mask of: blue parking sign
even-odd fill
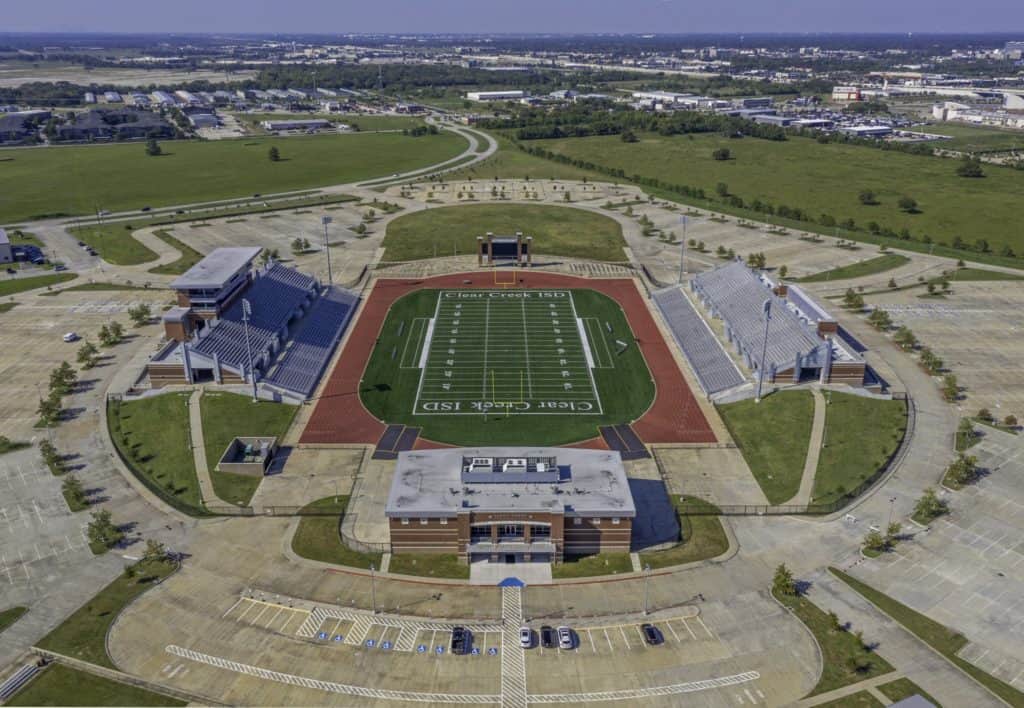
[[[496,647],[492,647],[488,649],[488,654],[491,656],[496,656],[498,652],[498,650]]]
[[[334,636],[333,641],[338,642],[342,642],[344,638],[343,635],[338,634]]]
[[[322,631],[318,633],[318,638],[322,640],[328,638],[328,634]]]
[[[437,645],[435,649],[436,654],[440,655],[444,653],[445,652],[445,648],[441,645]]]
[[[368,648],[372,648],[376,645],[376,641],[373,639],[370,639],[366,640],[365,644]]]
[[[472,656],[473,655],[479,655],[481,650],[477,647],[473,647],[471,651]]]
[[[380,648],[383,650],[389,650],[393,647],[390,641],[384,641],[383,643],[382,641]]]
[[[421,644],[417,646],[417,652],[420,653],[425,653],[427,650],[427,646],[423,644]]]

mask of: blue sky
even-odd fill
[[[784,0],[260,0],[101,0],[95,3],[78,0],[44,0],[36,2],[15,2],[3,2],[3,31],[296,32],[649,32],[672,33],[703,32],[971,32],[1024,30],[1024,0]]]

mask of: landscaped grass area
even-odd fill
[[[927,133],[953,136],[953,140],[946,140],[932,144],[937,148],[965,152],[998,152],[1024,148],[1024,133],[1018,130],[1001,129],[996,127],[976,126],[945,122],[916,128],[914,129]]]
[[[135,598],[174,571],[177,566],[169,560],[148,562],[142,561],[134,564],[132,578],[124,572],[36,644],[41,648],[110,668],[116,668],[106,652],[106,635],[119,613]]]
[[[39,218],[57,214],[93,214],[97,208],[117,211],[232,198],[254,193],[273,193],[363,180],[421,168],[455,157],[467,147],[464,138],[445,130],[439,135],[409,137],[396,133],[251,138],[232,140],[196,141],[162,141],[164,156],[147,157],[139,144],[58,147],[4,152],[11,160],[4,163],[5,188],[0,197],[0,222]],[[281,160],[274,163],[267,158],[271,145],[279,148]]]
[[[47,668],[6,703],[10,706],[186,706],[187,702],[75,669],[56,662]]]
[[[815,708],[883,708],[884,704],[876,698],[868,690],[861,690],[849,695],[815,705]]]
[[[83,283],[63,288],[53,294],[59,294],[73,292],[106,291],[130,291],[147,290],[144,286],[131,285],[124,283],[98,282],[92,282],[88,283]]]
[[[773,596],[792,611],[812,633],[821,649],[822,657],[822,673],[817,684],[807,696],[815,696],[893,671],[893,667],[882,657],[865,647],[864,643],[852,632],[844,628],[835,628],[830,620],[829,615],[803,596],[795,597],[773,593]],[[857,670],[854,666],[857,662],[862,667],[867,666],[866,670]]]
[[[836,568],[830,567],[830,572],[848,585],[890,617],[964,671],[981,684],[1012,706],[1024,706],[1024,693],[956,655],[959,650],[968,643],[968,639],[959,633],[912,609],[883,593]]]
[[[620,224],[603,215],[567,207],[544,205],[500,204],[471,204],[437,208],[409,213],[389,223],[383,243],[385,250],[384,261],[404,261],[451,255],[456,251],[460,254],[476,254],[477,238],[489,232],[506,235],[521,231],[524,235],[533,236],[534,261],[543,260],[542,256],[569,256],[607,261],[622,261],[626,259],[623,249],[625,245]]]
[[[575,578],[606,575],[610,575],[633,572],[629,553],[604,553],[600,554],[577,556],[566,556],[561,564],[552,564],[552,577],[556,579],[563,578]]]
[[[392,556],[389,567],[389,572],[408,575],[443,578],[466,579],[470,578],[470,569],[468,564],[460,562],[457,554],[421,554],[401,553]]]
[[[717,510],[711,503],[694,497],[681,496],[674,500],[681,530],[682,539],[679,544],[669,549],[640,554],[641,565],[659,568],[685,564],[717,557],[730,548],[728,538],[718,516],[699,514],[688,515],[683,513],[683,504],[692,509],[699,506]]]
[[[446,182],[450,183],[461,180],[530,179],[581,180],[586,179],[595,180],[608,178],[596,172],[556,163],[527,153],[518,149],[508,140],[495,133],[491,133],[497,140],[500,149],[487,159],[467,167],[444,174],[441,178]]]
[[[819,458],[812,495],[812,504],[827,504],[838,500],[855,489],[883,466],[900,445],[906,428],[906,405],[905,401],[876,399],[832,391],[824,392],[827,402],[826,411],[825,436]]]
[[[28,608],[20,606],[16,606],[0,611],[0,632],[2,632],[15,622],[28,611]]]
[[[827,281],[857,278],[876,274],[897,268],[909,262],[909,258],[899,254],[886,254],[850,265],[832,269],[796,279],[799,282],[823,282]]]
[[[79,276],[75,273],[64,272],[35,276],[6,278],[0,281],[0,296],[7,296],[39,288],[42,288],[73,280]]]
[[[909,679],[904,677],[895,680],[891,682],[879,685],[877,688],[880,692],[892,701],[897,702],[915,695],[920,695],[938,708],[941,708],[941,703],[922,689],[915,683]]]
[[[0,455],[29,447],[31,443],[26,441],[12,440],[4,436],[0,435]]]
[[[424,438],[460,445],[515,445],[527,440],[536,445],[559,445],[595,437],[599,425],[635,420],[650,406],[655,393],[648,369],[620,307],[611,298],[591,290],[547,291],[561,296],[545,299],[536,296],[527,307],[523,298],[495,299],[485,312],[480,300],[465,299],[466,320],[459,326],[458,342],[444,346],[458,352],[448,366],[439,334],[435,335],[425,371],[416,366],[425,337],[425,322],[439,312],[439,290],[419,290],[397,300],[388,313],[363,376],[360,398],[371,414],[389,422],[420,426]],[[575,306],[575,315],[588,321],[592,351],[605,366],[590,369],[583,357],[581,342],[575,326],[562,326],[562,344],[554,343],[551,321],[544,309],[550,305],[571,324],[574,317],[568,294]],[[439,317],[448,329],[459,298],[445,298]],[[425,406],[457,401],[466,415]],[[568,371],[569,377],[545,378],[545,365]],[[602,407],[580,408],[596,401],[590,381],[591,374]],[[484,361],[483,346],[486,329],[490,362]],[[504,402],[517,403],[510,415],[501,406]],[[619,354],[616,339],[628,344]],[[572,381],[573,390],[565,391],[563,381]],[[489,372],[485,388],[482,373],[485,367]],[[421,391],[420,380],[424,371],[425,382]],[[493,363],[500,355],[502,365]]]
[[[380,568],[381,554],[362,553],[348,548],[341,540],[339,528],[349,500],[349,496],[332,496],[310,503],[305,509],[329,510],[336,513],[332,515],[312,515],[302,516],[298,527],[292,539],[292,550],[297,554],[308,559],[351,567],[368,568],[371,563]]]
[[[298,410],[298,406],[268,401],[253,402],[249,396],[222,392],[214,393],[207,392],[200,398],[205,453],[215,492],[222,501],[247,506],[263,478],[216,471],[216,465],[233,438],[241,436],[276,436],[280,443]]]
[[[181,256],[175,261],[149,269],[149,272],[156,274],[175,275],[181,275],[202,259],[204,255],[173,236],[167,229],[154,230],[154,235],[181,252]]]
[[[781,504],[792,498],[799,489],[809,444],[813,420],[814,404],[812,394],[805,390],[776,392],[763,398],[759,404],[752,399],[718,406],[718,411],[770,504]]]
[[[963,267],[955,270],[953,274],[949,280],[954,283],[958,281],[962,282],[977,281],[1001,281],[1024,280],[1024,275],[1020,275],[972,267]],[[936,278],[928,282],[939,282],[942,278]]]
[[[188,409],[189,392],[163,394],[132,401],[113,401],[108,404],[108,420],[112,439],[121,455],[137,477],[168,503],[182,511],[193,515],[203,513],[198,483],[191,446]]]
[[[594,164],[624,170],[626,175],[639,175],[692,186],[713,195],[718,182],[726,183],[730,192],[750,204],[754,200],[803,209],[815,218],[826,213],[841,222],[850,217],[863,227],[874,221],[897,232],[906,227],[917,239],[926,233],[940,244],[950,244],[955,236],[987,239],[996,254],[1004,244],[1024,254],[1024,235],[1015,225],[1016,196],[1024,192],[1024,171],[986,164],[984,179],[966,179],[956,175],[957,160],[920,156],[839,143],[819,144],[814,139],[794,137],[782,142],[750,138],[738,140],[715,134],[668,136],[641,134],[638,143],[623,142],[618,135],[531,141],[526,144]],[[901,196],[912,196],[919,204],[919,213],[908,213],[897,206]],[[857,196],[867,188],[876,194],[878,205],[864,205]],[[718,148],[729,148],[734,159],[716,161],[711,155]],[[862,240],[868,235],[863,231],[843,235]],[[975,258],[979,254],[966,253],[964,258]]]
[[[16,302],[5,302],[0,304],[0,313],[4,313],[10,311],[19,304]]]
[[[33,245],[41,249],[44,248],[44,244],[35,234],[19,229],[8,230],[8,236],[12,245]]]

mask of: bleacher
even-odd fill
[[[285,326],[315,292],[316,283],[315,279],[298,271],[276,263],[252,282],[242,296],[235,300],[221,318],[194,342],[194,352],[210,357],[217,356],[221,364],[233,367],[241,371],[248,366],[245,335],[242,319],[242,298],[250,302],[252,311],[248,325],[253,361],[258,362],[270,349],[275,336],[282,334]]]
[[[308,397],[316,387],[318,381],[346,327],[355,309],[359,298],[353,293],[338,287],[329,287],[312,305],[308,314],[298,325],[291,342],[280,361],[264,380],[268,384]]]
[[[678,288],[674,287],[654,292],[652,297],[662,314],[678,344],[681,348],[705,393],[710,395],[742,384],[745,379],[713,333],[686,297]]]

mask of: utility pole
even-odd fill
[[[328,241],[328,225],[333,222],[331,216],[324,215],[321,220],[323,227],[323,245],[327,261],[328,281],[329,285],[333,285],[333,279],[331,266],[330,253]]]
[[[651,566],[648,564],[643,567],[644,575],[644,594],[643,613],[645,616],[649,614],[649,594],[648,592],[649,580],[651,572]]]
[[[759,403],[761,399],[762,389],[764,380],[766,364],[766,354],[769,330],[769,325],[771,318],[771,299],[769,298],[764,301],[763,308],[763,313],[765,325],[761,360],[759,364],[759,372],[757,390],[755,398],[755,403]]]
[[[249,334],[248,325],[252,310],[249,300],[242,298],[242,317],[248,363],[248,372],[252,385],[252,398],[253,402],[257,402],[258,398],[257,393],[257,387],[253,365],[252,354]]]
[[[681,215],[680,218],[683,228],[683,238],[681,244],[680,265],[679,272],[678,283],[682,284],[685,271],[685,265],[686,233],[687,219],[686,215]]]

